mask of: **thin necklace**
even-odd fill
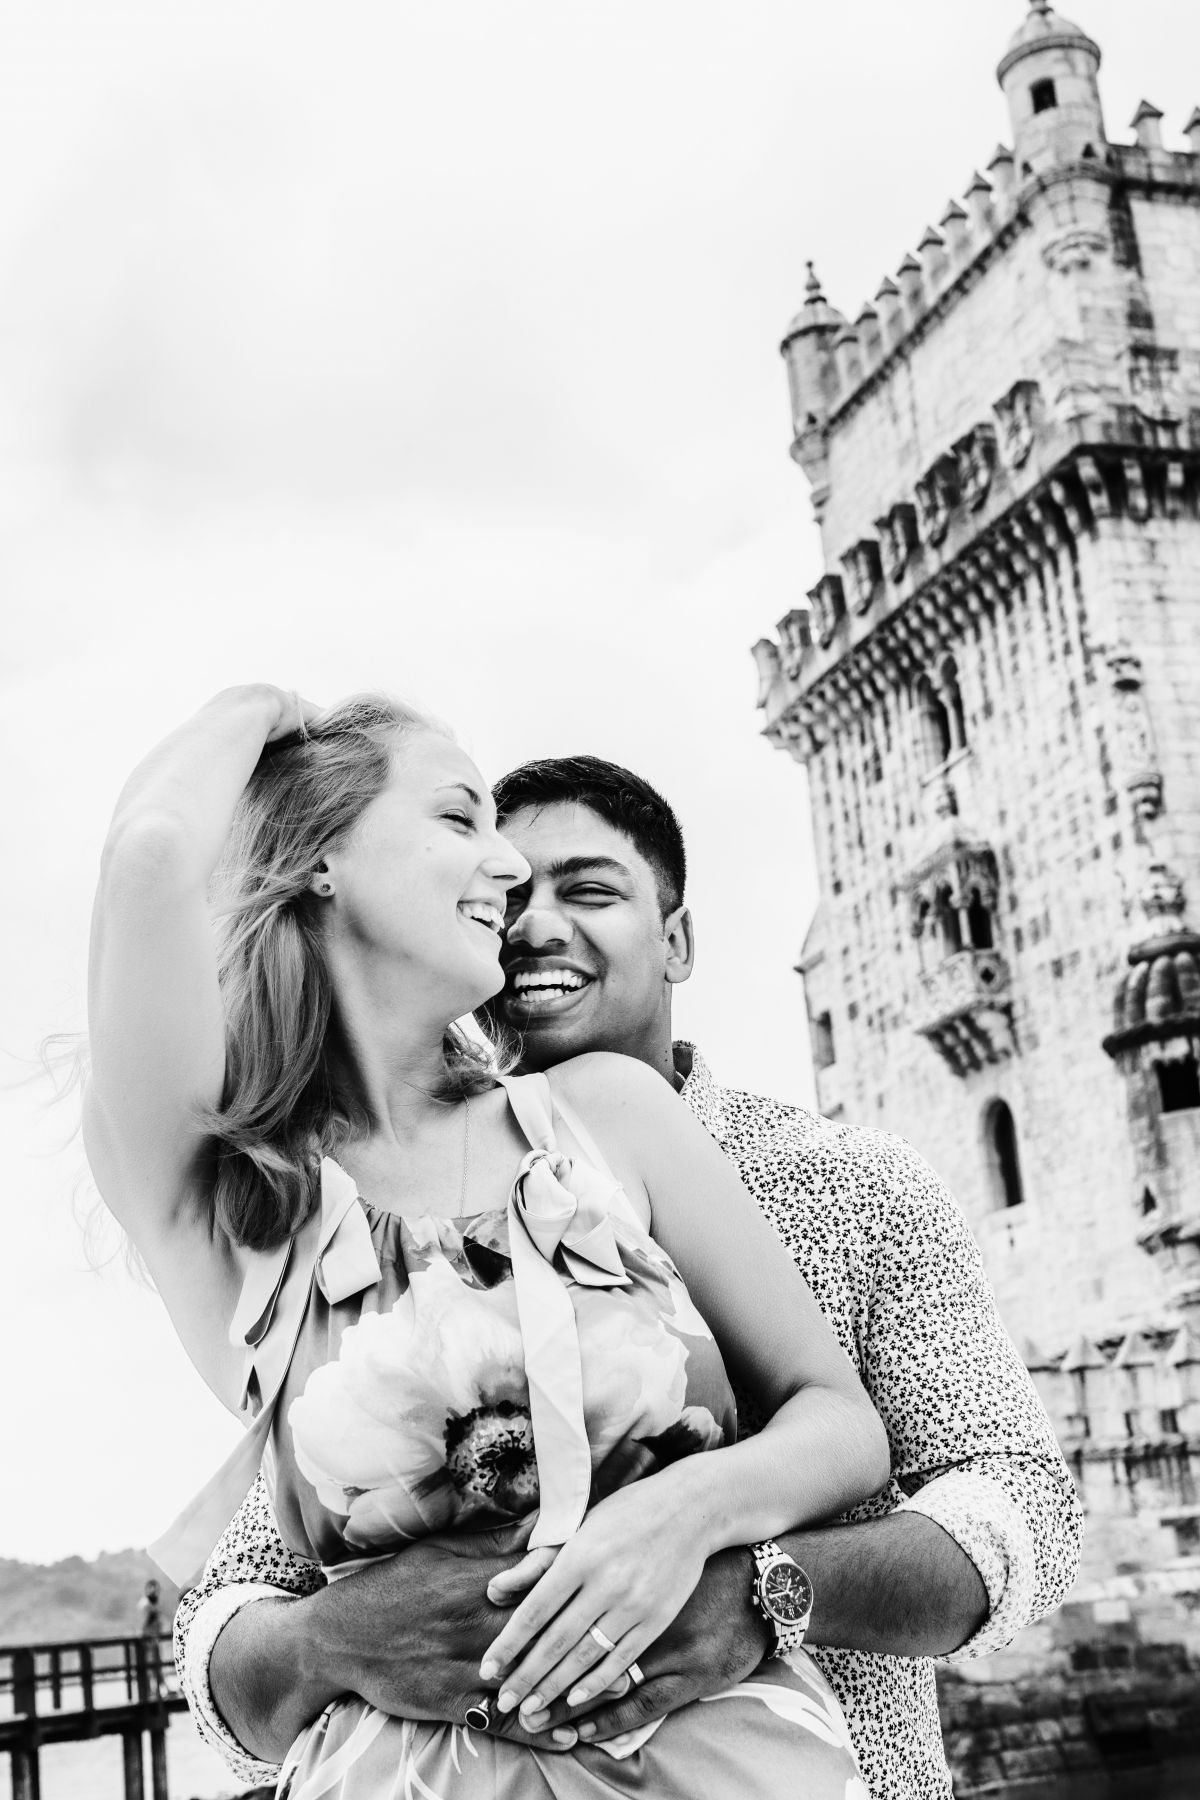
[[[470,1095],[465,1093],[463,1098],[464,1110],[464,1125],[461,1182],[457,1217],[463,1218],[466,1208],[469,1162],[470,1132]]]

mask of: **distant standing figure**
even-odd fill
[[[138,1633],[143,1637],[157,1639],[165,1629],[160,1601],[160,1591],[158,1581],[152,1578],[146,1581],[142,1595],[138,1602]]]

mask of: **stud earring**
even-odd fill
[[[334,890],[332,881],[328,879],[323,879],[318,885],[318,893],[324,896],[332,895]]]

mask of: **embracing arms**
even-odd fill
[[[880,1490],[887,1480],[890,1457],[882,1424],[793,1261],[711,1138],[655,1071],[628,1059],[590,1054],[551,1071],[551,1085],[580,1112],[632,1203],[649,1200],[654,1237],[675,1261],[701,1318],[684,1331],[711,1329],[731,1373],[758,1401],[770,1421],[755,1438],[676,1462],[601,1499],[550,1565],[550,1552],[534,1552],[520,1568],[490,1584],[491,1599],[511,1598],[521,1584],[541,1575],[480,1666],[484,1683],[501,1677],[500,1710],[521,1704],[536,1712],[568,1687],[577,1705],[609,1686],[676,1617],[699,1581],[706,1559],[725,1549],[751,1544],[801,1524],[835,1515]],[[608,1652],[597,1661],[594,1644],[608,1641]]]
[[[219,1325],[231,1316],[241,1281],[235,1255],[212,1229],[204,1202],[202,1114],[220,1100],[225,1064],[224,1027],[206,890],[232,823],[235,807],[266,742],[300,723],[296,699],[266,685],[224,691],[153,750],[133,772],[119,797],[104,849],[92,924],[88,999],[91,1070],[84,1102],[84,1134],[89,1161],[100,1191],[149,1268],[185,1347],[213,1389],[228,1402],[237,1389],[242,1357],[226,1345]]]
[[[763,1106],[770,1134],[726,1145],[742,1162],[744,1177],[813,1270],[832,1317],[845,1312],[837,1253],[805,1245],[806,1221],[834,1213],[833,1239],[855,1244],[854,1226],[865,1221],[868,1259],[851,1277],[866,1298],[859,1337],[864,1380],[888,1427],[894,1468],[883,1514],[787,1533],[778,1540],[811,1575],[816,1598],[807,1640],[811,1645],[900,1657],[986,1654],[1005,1646],[1023,1626],[1062,1603],[1079,1567],[1081,1509],[1049,1420],[998,1314],[977,1247],[958,1207],[926,1162],[904,1141],[891,1135],[825,1126]],[[749,1604],[747,1558],[714,1558],[682,1615],[642,1659],[645,1687],[577,1722],[580,1736],[608,1736],[704,1695],[753,1668],[761,1655],[761,1624]]]

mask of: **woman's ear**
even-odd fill
[[[664,935],[667,951],[665,978],[670,983],[679,983],[687,980],[693,971],[695,950],[693,925],[689,909],[682,905],[664,918]]]
[[[310,877],[308,884],[308,891],[325,899],[333,896],[335,889],[335,885],[326,860],[322,859]]]

